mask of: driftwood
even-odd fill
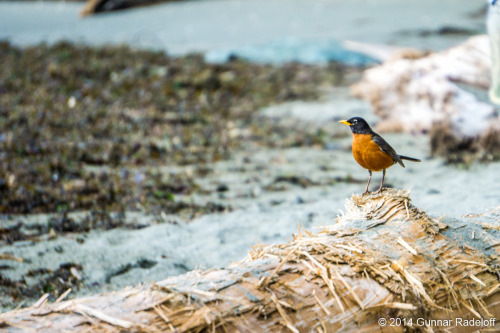
[[[142,6],[152,5],[165,2],[179,1],[181,0],[87,0],[86,4],[80,13],[81,16],[87,16],[103,12],[107,12],[125,9]]]
[[[455,122],[456,130],[462,135],[473,136],[484,130],[486,125],[485,120],[494,114],[494,106],[479,100],[474,95],[457,84],[459,83],[480,88],[486,92],[490,85],[490,76],[491,65],[489,39],[486,35],[473,37],[460,45],[444,51],[430,54],[417,59],[400,57],[390,60],[379,66],[366,70],[361,81],[352,87],[353,94],[371,102],[375,113],[381,117],[381,129],[398,130],[407,132],[422,131],[429,131],[433,123],[450,117]],[[474,123],[459,123],[460,118],[467,119],[475,119]]]
[[[479,153],[480,158],[500,157],[500,119],[496,114],[495,107],[488,101],[487,91],[491,84],[491,70],[490,45],[488,36],[474,36],[462,44],[444,51],[430,54],[417,59],[400,57],[387,61],[381,65],[366,71],[361,81],[351,88],[354,95],[367,100],[372,104],[374,112],[382,118],[376,129],[382,131],[431,132],[433,153],[441,155],[453,154],[460,150]]]
[[[411,321],[413,331],[472,332],[484,327],[498,332],[500,324],[493,319],[500,317],[500,269],[498,265],[500,250],[500,208],[484,214],[466,216],[461,220],[433,218],[412,205],[408,192],[386,189],[381,194],[353,195],[346,205],[346,211],[332,224],[312,233],[302,229],[286,244],[256,245],[244,260],[224,269],[194,271],[153,284],[90,297],[48,304],[43,300],[28,308],[0,314],[0,326],[12,331],[71,332],[129,331],[208,332],[402,332],[402,320]],[[380,326],[380,317],[397,326]]]

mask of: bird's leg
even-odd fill
[[[383,175],[380,187],[378,191],[376,192],[379,193],[380,193],[383,187],[385,176],[386,171],[384,168],[383,173]]]
[[[372,171],[371,170],[367,170],[369,171],[369,177],[365,192],[364,191],[363,195],[369,193],[369,187],[371,180],[372,175]]]

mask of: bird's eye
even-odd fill
[[[356,124],[357,122],[356,118],[355,120],[352,121],[353,124]]]

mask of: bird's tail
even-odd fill
[[[421,162],[421,160],[419,159],[414,158],[401,155],[398,156],[403,160],[407,160],[415,162]]]

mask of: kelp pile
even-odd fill
[[[208,211],[222,211],[229,208],[213,203],[202,205],[182,200],[182,196],[203,191],[194,180],[194,175],[205,175],[211,171],[205,164],[227,158],[236,149],[252,144],[275,146],[294,146],[322,144],[321,136],[313,130],[299,129],[290,132],[277,123],[256,116],[256,110],[265,105],[298,99],[315,99],[320,85],[342,82],[344,69],[334,64],[325,68],[294,64],[279,66],[258,65],[236,60],[224,65],[206,64],[200,54],[174,58],[162,52],[140,51],[121,46],[97,48],[60,43],[53,46],[43,45],[21,49],[2,41],[0,45],[0,183],[0,213],[6,214],[77,211],[84,210],[115,211],[141,209],[185,214],[189,217]],[[193,174],[176,171],[174,166],[195,165]]]

